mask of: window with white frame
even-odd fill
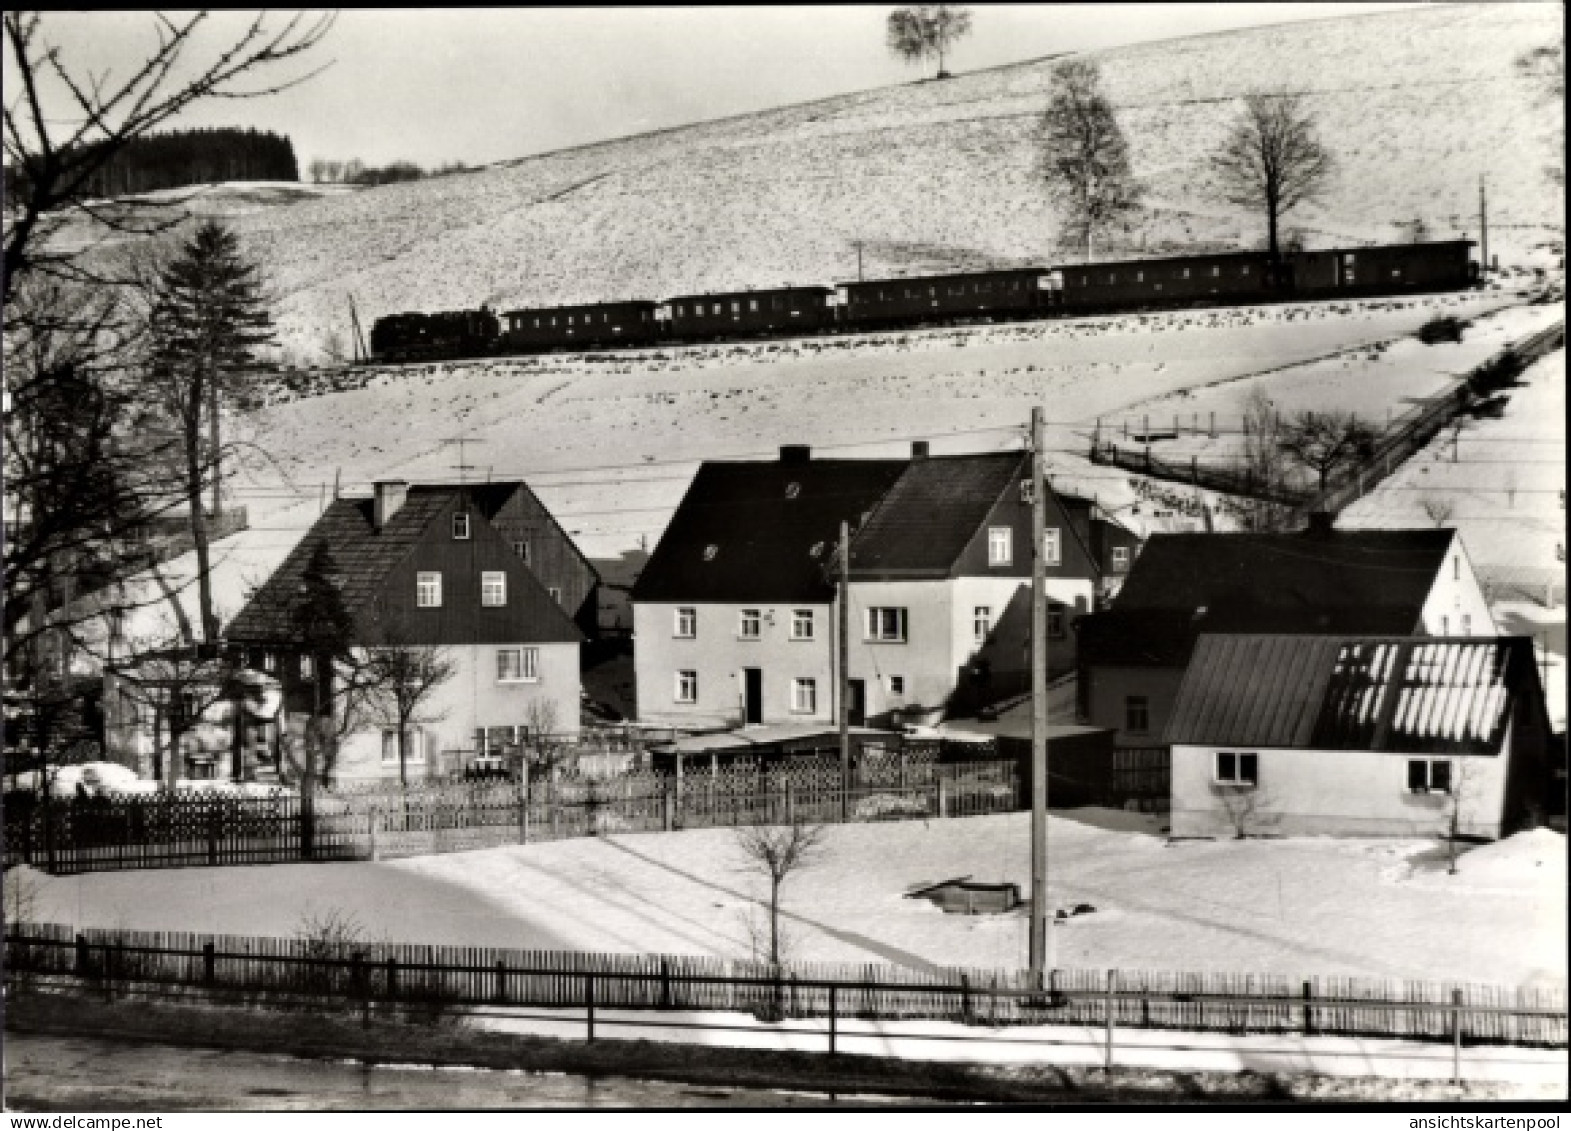
[[[991,633],[992,627],[992,610],[990,606],[975,606],[974,611],[973,625],[975,644],[982,645],[986,643]]]
[[[683,639],[691,639],[696,638],[696,607],[680,607],[675,610],[674,619],[674,636]]]
[[[529,541],[525,540],[513,541],[513,549],[516,555],[527,564],[530,559]]]
[[[470,538],[470,515],[466,512],[460,511],[454,513],[452,517],[452,530],[453,538],[457,540],[466,540]]]
[[[422,571],[417,573],[417,607],[440,607],[442,603],[442,580],[441,573],[437,571]]]
[[[876,642],[905,642],[907,637],[907,610],[903,607],[874,607],[868,609],[866,615],[866,640]]]
[[[560,605],[562,601],[562,591],[560,587],[548,587],[548,595],[553,601]]]
[[[535,647],[510,647],[497,649],[497,682],[534,682],[539,680],[538,667],[539,649]]]
[[[891,675],[888,677],[889,683],[889,691],[892,696],[903,696],[905,693],[905,677],[902,675]]]
[[[1254,786],[1258,784],[1258,754],[1252,753],[1217,752],[1215,763],[1215,780],[1218,784],[1238,786]]]
[[[481,604],[486,607],[495,607],[506,606],[506,574],[502,571],[482,571]]]
[[[425,759],[424,733],[417,729],[405,731],[405,761],[409,763],[423,763]],[[382,756],[381,760],[384,765],[397,765],[399,761],[399,751],[398,732],[393,729],[383,729],[382,734]]]
[[[1408,791],[1418,793],[1450,793],[1452,779],[1450,759],[1410,759],[1408,763]]]
[[[1128,569],[1129,563],[1129,546],[1114,546],[1112,550],[1112,568],[1116,571],[1123,571]]]
[[[757,640],[761,637],[761,610],[744,608],[740,611],[738,631],[740,638]]]
[[[696,703],[698,698],[698,673],[694,670],[678,670],[675,676],[675,701],[679,703]]]
[[[801,641],[813,640],[815,636],[815,622],[814,611],[810,609],[795,609],[792,614],[792,620],[791,639]]]
[[[795,678],[792,685],[792,712],[797,713],[815,713],[817,709],[816,679],[810,678]]]
[[[1057,527],[1044,529],[1043,561],[1047,565],[1056,565],[1061,564],[1061,532]]]
[[[260,659],[261,667],[264,672],[272,673],[276,671],[276,658],[274,653],[270,651],[262,651]]]
[[[988,537],[989,566],[1006,566],[1012,564],[1012,528],[1007,527],[990,527]]]

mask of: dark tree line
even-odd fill
[[[112,148],[105,142],[91,143],[80,157],[93,168],[82,189],[84,196],[106,198],[223,181],[299,181],[299,171],[291,140],[271,132],[236,128],[202,128],[151,134]],[[10,196],[27,192],[26,173],[6,167],[6,194]]]

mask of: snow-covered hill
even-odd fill
[[[1067,258],[1035,170],[1034,142],[1055,62],[1043,60],[871,91],[532,157],[480,171],[245,213],[235,221],[279,290],[285,345],[298,358],[318,356],[330,333],[348,340],[350,296],[367,319],[397,310],[547,304],[844,278],[855,274],[859,240],[868,274]],[[1558,158],[1563,117],[1514,65],[1523,53],[1556,40],[1562,12],[1555,4],[1458,5],[1267,27],[1095,52],[1148,191],[1148,210],[1104,249],[1108,255],[1256,243],[1262,223],[1219,200],[1206,162],[1248,92],[1263,88],[1302,91],[1338,161],[1337,181],[1322,203],[1289,219],[1319,245],[1403,237],[1420,217],[1434,237],[1477,233],[1478,180],[1489,177],[1491,249],[1509,259],[1520,249],[1564,234],[1560,192],[1543,174]],[[495,108],[498,129],[508,130],[506,107]]]

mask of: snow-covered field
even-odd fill
[[[351,297],[365,321],[399,310],[527,306],[844,279],[854,272],[859,241],[868,276],[1069,258],[1037,171],[1036,144],[1056,60],[1036,60],[930,82],[917,82],[524,158],[477,171],[258,210],[253,193],[238,200],[236,224],[278,291],[284,344],[298,358],[320,356],[330,335],[349,342]],[[1136,45],[1093,53],[1129,141],[1136,174],[1148,187],[1147,210],[1104,241],[1104,258],[1213,246],[1252,246],[1262,237],[1262,220],[1221,200],[1208,161],[1249,91],[1282,88],[1303,94],[1339,164],[1326,198],[1288,217],[1317,246],[1409,238],[1419,218],[1434,238],[1477,233],[1478,177],[1489,175],[1491,251],[1508,263],[1545,241],[1564,244],[1562,192],[1543,172],[1562,159],[1563,114],[1515,63],[1525,52],[1557,41],[1561,9],[1551,4],[1449,4],[1386,14],[1331,19]],[[516,152],[532,144],[521,130]]]
[[[1538,985],[1566,984],[1566,849],[1564,836],[1542,829],[1466,852],[1454,877],[1433,841],[1318,838],[1168,843],[1151,816],[1088,809],[1055,813],[1049,824],[1050,900],[1055,909],[1090,903],[1095,910],[1053,926],[1058,966],[1360,975]],[[338,912],[354,916],[372,938],[481,945],[747,957],[760,891],[726,829],[575,840],[387,862],[107,873],[61,878],[29,875],[38,892],[32,918],[83,925],[293,935],[307,916]],[[1028,892],[1029,815],[832,827],[823,862],[786,886],[786,932],[795,959],[1015,968],[1025,965],[1026,919],[1021,915],[955,917],[903,894],[918,885],[957,876],[1016,881]]]

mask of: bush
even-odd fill
[[[1442,342],[1461,342],[1466,323],[1453,316],[1446,315],[1435,317],[1426,322],[1417,333],[1418,340],[1426,344],[1434,344]]]

